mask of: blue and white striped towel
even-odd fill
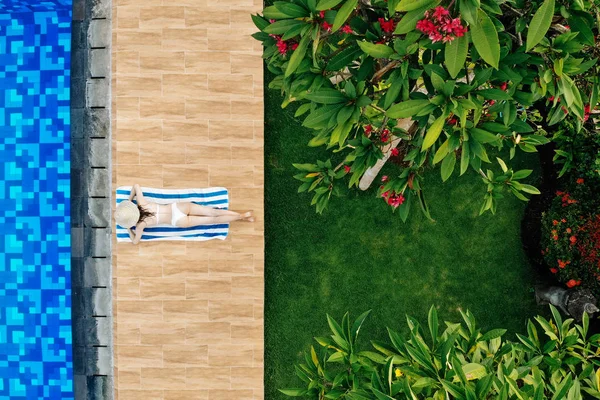
[[[228,190],[222,187],[218,187],[199,189],[160,189],[141,187],[145,198],[152,202],[160,204],[170,204],[174,202],[191,202],[216,208],[227,209],[229,204],[228,199]],[[198,241],[204,241],[214,239],[219,239],[224,240],[227,236],[229,229],[229,224],[213,224],[186,228],[176,227],[169,225],[159,225],[145,229],[141,239],[143,241],[177,240]],[[116,189],[116,205],[129,198],[132,186],[123,186]],[[129,235],[126,228],[116,225],[117,241],[121,242],[130,241]]]

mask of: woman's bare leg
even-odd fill
[[[189,227],[201,225],[206,225],[227,223],[242,219],[243,217],[238,214],[237,216],[229,215],[224,215],[212,217],[206,216],[189,216],[180,218],[177,222],[177,227]]]
[[[189,209],[188,214],[194,216],[211,216],[213,217],[226,215],[233,216],[239,216],[240,214],[234,211],[222,209],[215,208],[201,205],[193,203],[189,203]]]

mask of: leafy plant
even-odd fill
[[[588,116],[598,103],[600,49],[595,42],[599,29],[598,6],[595,1],[519,0],[461,0],[446,2],[439,0],[278,0],[252,19],[260,31],[253,36],[262,42],[268,69],[277,76],[268,84],[270,88],[280,90],[284,97],[283,108],[294,102],[302,103],[295,113],[314,134],[308,146],[326,146],[332,156],[310,171],[303,170],[301,191],[311,192],[318,212],[323,212],[340,182],[356,188],[367,170],[390,154],[400,160],[398,174],[390,177],[379,193],[406,221],[413,198],[417,200],[425,214],[430,216],[423,192],[425,168],[438,168],[445,181],[453,174],[463,174],[470,168],[480,174],[486,186],[482,211],[496,212],[498,199],[507,191],[524,200],[527,194],[537,194],[538,190],[519,181],[528,175],[528,171],[513,171],[506,163],[518,151],[535,152],[537,146],[548,143],[548,128],[562,121],[569,121],[577,133],[592,123]],[[496,163],[492,162],[501,150],[509,153]],[[307,176],[318,172],[325,175]]]
[[[357,344],[358,334],[369,312],[363,313],[352,325],[347,312],[340,323],[327,316],[332,335],[314,338],[319,345],[305,352],[303,363],[295,367],[297,376],[304,382],[304,388],[282,389],[281,392],[289,396],[313,399],[391,400],[396,399],[474,399],[581,399],[585,395],[600,399],[600,360],[598,354],[600,335],[588,336],[589,317],[584,314],[582,325],[573,325],[573,319],[563,321],[558,311],[550,305],[553,319],[548,320],[539,315],[527,323],[527,335],[517,335],[518,342],[503,340],[506,330],[497,328],[483,333],[470,312],[462,313],[463,323],[439,322],[436,309],[431,307],[428,317],[428,326],[423,330],[415,319],[407,316],[407,322],[410,333],[406,338],[388,327],[389,342],[372,341],[373,350],[362,350]]]

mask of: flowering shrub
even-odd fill
[[[474,399],[567,399],[600,398],[600,375],[597,371],[600,335],[588,336],[589,316],[584,312],[582,325],[573,325],[573,319],[563,321],[557,310],[551,306],[553,321],[540,316],[527,323],[527,335],[517,335],[518,341],[503,340],[506,329],[495,329],[481,333],[471,312],[462,313],[464,323],[446,322],[440,327],[436,310],[432,307],[429,313],[428,326],[422,329],[414,318],[406,317],[410,334],[404,338],[397,332],[388,328],[389,342],[371,341],[373,349],[363,350],[358,346],[357,337],[369,312],[362,314],[352,325],[347,312],[341,324],[327,316],[332,335],[315,338],[318,346],[305,353],[301,364],[295,368],[297,376],[303,381],[303,388],[285,389],[279,390],[288,396],[312,399],[375,399],[382,400],[405,399]]]
[[[426,213],[423,172],[430,167],[438,167],[444,181],[454,173],[463,174],[470,168],[481,175],[485,188],[481,212],[496,210],[498,199],[507,191],[526,201],[525,194],[538,194],[537,189],[521,182],[531,171],[513,171],[504,160],[488,156],[490,149],[507,149],[511,160],[516,151],[535,152],[537,146],[548,142],[546,131],[549,125],[570,120],[580,131],[592,123],[588,116],[598,103],[600,50],[596,44],[598,5],[593,1],[520,0],[503,2],[492,0],[278,0],[253,19],[260,31],[253,36],[265,45],[264,56],[269,70],[277,76],[268,85],[284,94],[283,107],[299,101],[296,117],[304,116],[303,125],[315,133],[308,146],[326,146],[331,152],[331,159],[312,164],[299,164],[302,173],[296,176],[302,183],[300,190],[314,193],[312,202],[321,213],[340,182],[356,187],[366,171],[396,148],[399,171],[385,183],[379,194],[395,193],[391,206],[398,209],[402,220],[407,218],[412,199],[416,199]]]
[[[581,285],[589,287],[596,295],[600,295],[600,203],[597,198],[600,191],[600,179],[576,177],[567,191],[557,191],[550,209],[542,218],[542,253],[551,273],[556,275],[557,279],[565,284],[570,288]]]

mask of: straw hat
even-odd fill
[[[128,228],[135,225],[138,221],[140,217],[140,212],[136,204],[130,201],[126,200],[121,202],[120,202],[116,209],[114,216],[116,221],[118,225]]]

